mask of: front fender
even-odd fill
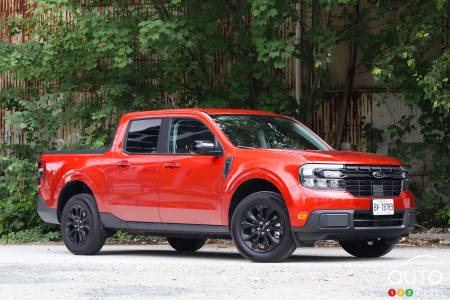
[[[231,200],[238,187],[248,180],[255,179],[262,179],[267,181],[273,184],[280,192],[282,196],[285,201],[290,217],[295,216],[294,202],[291,194],[288,188],[283,181],[278,175],[271,171],[266,169],[251,169],[253,170],[248,170],[238,175],[232,177],[226,182],[224,182],[225,186],[223,195],[222,208],[222,218],[224,225],[228,225],[228,216],[230,205]]]

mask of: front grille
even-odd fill
[[[401,226],[403,223],[403,212],[397,212],[393,215],[383,216],[374,216],[368,211],[355,211],[353,223],[355,228],[358,227],[374,227],[397,226]]]
[[[399,197],[401,193],[404,178],[403,177],[404,172],[400,166],[387,166],[365,165],[345,165],[343,172],[347,191],[353,195],[359,197]],[[374,172],[379,172],[383,174],[382,178],[374,178]]]

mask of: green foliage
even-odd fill
[[[60,241],[61,239],[60,233],[56,231],[51,231],[47,233],[43,233],[40,228],[30,228],[32,229],[19,230],[21,231],[7,233],[7,234],[0,235],[0,243],[14,244],[19,243],[28,243],[41,242]]]
[[[159,240],[161,238],[153,237],[154,236],[137,235],[129,234],[121,231],[117,231],[114,235],[108,238],[107,241],[113,243],[130,243],[137,242],[144,243],[148,242],[151,243]]]
[[[36,177],[36,168],[37,164],[35,161],[23,160],[15,158],[11,158],[0,156],[0,163],[0,235],[20,230],[26,228],[31,228],[35,227],[39,230],[47,231],[54,227],[43,223],[37,214],[36,209],[37,192]]]
[[[439,1],[437,7],[433,2],[422,0],[416,1],[391,1],[386,5],[380,5],[377,15],[384,15],[397,14],[397,18],[392,18],[376,37],[377,48],[387,49],[375,61],[372,73],[378,79],[387,83],[391,86],[400,88],[411,104],[417,104],[422,98],[431,102],[435,108],[442,106],[447,112],[450,108],[449,87],[448,82],[450,74],[450,66],[449,62],[450,52],[448,45],[448,29],[446,23],[449,17],[450,4],[447,0]]]
[[[384,131],[380,129],[374,127],[372,122],[366,122],[364,117],[362,123],[363,138],[366,140],[367,146],[366,144],[367,151],[372,153],[376,153],[378,148],[378,144],[382,142],[383,141],[383,137],[382,135]]]
[[[392,18],[374,39],[377,48],[386,49],[383,53],[375,58],[372,72],[376,78],[384,83],[386,87],[399,89],[411,107],[415,106],[420,109],[420,116],[414,115],[403,116],[399,122],[390,126],[386,133],[397,140],[388,152],[406,162],[411,164],[415,161],[429,161],[426,171],[427,177],[425,188],[417,186],[415,192],[419,200],[419,205],[431,211],[430,216],[436,215],[435,224],[450,222],[448,211],[450,192],[450,183],[448,179],[450,175],[450,109],[448,80],[450,73],[448,39],[448,29],[445,24],[448,20],[450,8],[450,3],[446,0],[434,2],[420,1],[390,1],[379,6],[378,15],[398,14],[396,18]],[[418,130],[422,136],[423,142],[407,146],[402,141],[404,136],[414,130]]]
[[[406,145],[403,141],[404,136],[417,128],[412,123],[417,117],[413,115],[403,116],[400,121],[396,124],[391,125],[388,129],[388,134],[393,138],[395,142],[389,150],[389,154],[400,159],[412,167],[416,161],[427,161],[425,171],[426,176],[424,186],[412,185],[413,190],[419,201],[418,205],[426,210],[425,215],[429,218],[433,218],[432,222],[436,225],[448,224],[449,220],[449,205],[450,185],[448,179],[450,175],[450,126],[450,114],[443,107],[437,108],[433,108],[433,103],[426,100],[422,100],[418,103],[422,109],[422,114],[418,119],[418,126],[424,142]]]
[[[30,18],[12,17],[0,19],[0,24],[10,35],[25,34],[29,39],[26,43],[10,44],[0,41],[0,73],[8,72],[24,85],[0,89],[0,106],[14,113],[7,117],[8,125],[20,126],[26,135],[26,145],[2,144],[0,150],[10,156],[2,158],[0,174],[0,234],[36,226],[49,231],[37,218],[34,207],[36,198],[35,169],[38,156],[42,151],[62,147],[58,139],[60,128],[69,124],[80,131],[80,138],[69,148],[100,147],[109,144],[121,114],[132,111],[165,108],[167,96],[173,95],[179,107],[252,108],[284,113],[307,120],[330,85],[330,66],[334,49],[342,43],[354,43],[362,57],[358,67],[366,67],[389,88],[401,89],[409,104],[418,106],[423,113],[419,116],[407,117],[400,123],[389,127],[388,134],[401,140],[413,118],[418,118],[418,129],[425,139],[418,149],[404,148],[400,142],[391,150],[392,154],[409,162],[427,152],[432,153],[432,164],[438,172],[431,177],[433,189],[422,195],[424,200],[434,204],[439,216],[448,216],[448,206],[443,199],[448,195],[449,119],[448,81],[449,71],[448,29],[445,25],[448,18],[449,4],[447,0],[430,1],[370,0],[371,6],[360,6],[357,17],[354,9],[359,0],[334,0],[304,1],[304,11],[312,13],[300,18],[295,6],[299,1],[282,0],[206,1],[189,0],[137,1],[131,7],[128,0],[79,1],[75,0],[31,0]],[[303,67],[303,98],[299,105],[292,97],[283,72],[287,57],[300,57]],[[381,135],[378,129],[367,123],[363,130],[371,151],[375,151]],[[288,33],[288,40],[279,33],[288,30],[286,23],[304,22],[301,42],[294,42],[294,31]],[[387,23],[380,28],[371,28],[374,17],[386,17]]]

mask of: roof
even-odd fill
[[[213,114],[249,114],[268,115],[279,116],[279,114],[268,112],[254,110],[234,109],[211,109],[195,108],[190,109],[174,109],[158,110],[146,111],[132,112],[124,115],[124,117],[132,117],[145,115],[152,114],[160,114],[183,113],[191,113],[198,114],[202,113]]]

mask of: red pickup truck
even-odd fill
[[[347,252],[357,257],[378,257],[388,253],[402,236],[406,236],[415,224],[414,196],[407,188],[408,172],[401,162],[394,158],[358,152],[336,151],[310,130],[294,119],[272,113],[244,110],[195,109],[178,109],[129,113],[122,117],[110,148],[66,151],[51,151],[43,154],[38,167],[39,194],[37,211],[45,222],[60,224],[62,237],[68,249],[75,254],[95,254],[102,248],[106,237],[118,230],[134,233],[165,236],[172,247],[179,251],[194,251],[202,247],[207,238],[232,238],[238,250],[244,257],[256,261],[280,261],[288,258],[298,246],[311,246],[315,240],[337,240]]]

